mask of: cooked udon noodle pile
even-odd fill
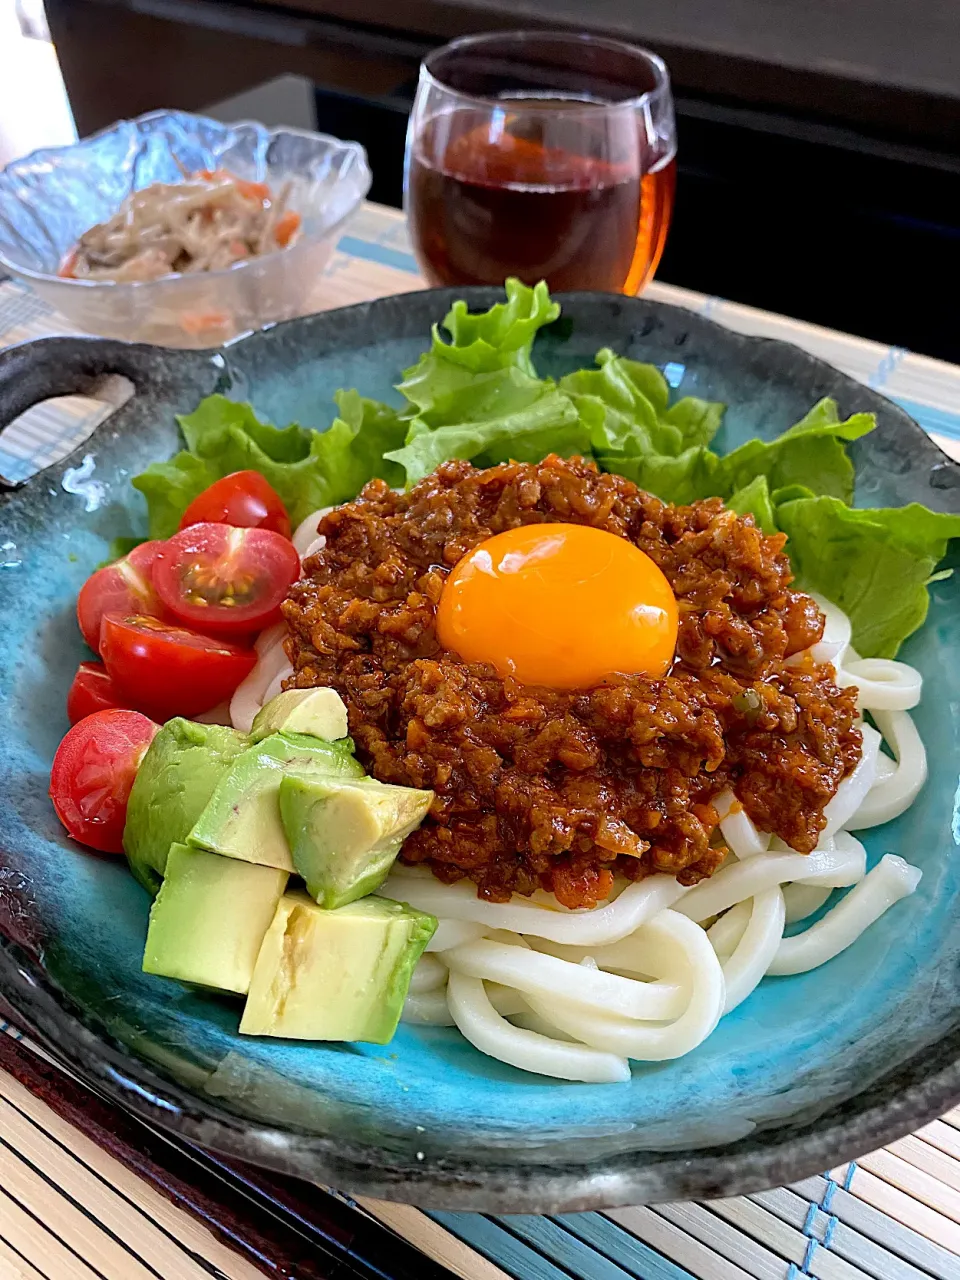
[[[500,903],[482,899],[469,879],[444,885],[424,868],[398,865],[380,892],[438,916],[439,926],[415,972],[402,1018],[421,1025],[455,1026],[479,1051],[527,1071],[571,1081],[614,1082],[630,1079],[629,1060],[658,1061],[680,1057],[705,1041],[722,1017],[744,1001],[764,977],[804,973],[829,961],[850,945],[894,903],[916,889],[922,873],[899,857],[887,854],[868,872],[865,848],[853,833],[890,821],[911,806],[927,776],[926,752],[909,712],[921,701],[921,675],[897,660],[861,659],[851,646],[851,623],[832,603],[816,597],[827,623],[819,641],[790,661],[830,665],[840,688],[856,687],[862,739],[862,755],[822,812],[827,822],[812,853],[801,854],[757,827],[729,790],[713,800],[727,857],[711,877],[689,887],[670,874],[654,873],[634,882],[618,878],[606,902],[591,909],[569,909],[541,889]],[[258,666],[233,698],[230,715],[236,728],[248,729],[254,714],[294,675],[284,647],[285,623],[260,637]],[[294,539],[304,561],[324,546],[317,533],[320,511],[305,519]],[[785,938],[785,928],[820,912],[837,888],[850,890],[809,926]]]
[[[174,274],[212,272],[292,245],[300,227],[300,215],[287,208],[291,186],[288,182],[275,197],[265,183],[244,180],[224,170],[199,172],[180,183],[156,183],[129,195],[110,219],[85,231],[62,265],[59,273],[63,278],[124,283],[150,281]]]

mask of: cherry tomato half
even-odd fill
[[[256,471],[248,470],[233,473],[217,481],[205,490],[187,507],[179,526],[181,530],[199,523],[221,523],[238,527],[268,529],[288,539],[291,533],[291,524],[282,500],[266,479]]]
[[[163,609],[152,584],[151,569],[158,550],[162,544],[156,540],[139,545],[125,557],[94,572],[81,589],[77,603],[78,622],[85,641],[92,650],[99,652],[100,629],[103,615],[109,612],[118,612],[126,615],[143,614],[151,616],[161,616]]]
[[[254,651],[146,616],[125,617],[111,614],[105,617],[102,624],[101,649],[107,670],[119,691],[138,707],[163,720],[179,715],[188,717],[196,715],[227,699],[255,665],[257,655]]]
[[[240,636],[264,629],[280,619],[280,605],[300,573],[300,559],[292,543],[276,533],[263,529],[236,528],[225,524],[201,523],[182,530],[160,546],[153,565],[152,580],[159,598],[174,617],[187,626],[212,635]]]
[[[51,772],[50,795],[58,817],[71,837],[90,848],[109,853],[123,853],[122,838],[129,795],[139,765],[159,726],[139,712],[117,709],[106,709],[87,716],[67,733],[56,752]]]
[[[129,702],[116,687],[103,664],[94,662],[83,662],[79,667],[67,696],[67,714],[72,726],[85,717],[101,710],[121,708],[129,709]]]

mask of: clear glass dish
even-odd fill
[[[0,175],[0,267],[25,282],[76,326],[92,334],[177,347],[216,346],[246,331],[322,309],[322,272],[346,223],[368,192],[372,177],[361,145],[297,129],[269,129],[252,121],[231,125],[180,112],[158,111],[113,126],[75,145],[38,151],[9,165]],[[85,230],[111,216],[129,193],[158,181],[178,182],[186,172],[224,167],[244,178],[267,182],[274,190],[291,181],[290,206],[302,215],[302,230],[294,246],[216,272],[166,276],[156,281],[125,283],[62,279],[56,273],[63,258]]]

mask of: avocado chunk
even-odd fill
[[[274,917],[288,879],[286,872],[231,859],[176,843],[168,851],[165,877],[152,907],[143,962],[143,971],[224,991],[247,994],[262,941]]]
[[[129,797],[123,842],[132,872],[150,893],[156,893],[163,875],[170,845],[184,841],[232,761],[249,748],[251,739],[231,728],[176,718],[167,722],[155,736],[141,763]]]
[[[433,799],[434,792],[384,784],[372,779],[349,781],[290,772],[280,781],[279,808],[296,872],[305,880],[309,894],[324,908],[335,909],[375,891],[387,877],[405,838],[422,822]]]
[[[185,843],[228,857],[292,872],[294,868],[279,812],[278,794],[282,778],[287,771],[347,778],[363,777],[363,769],[353,756],[350,738],[334,744],[303,735],[274,734],[239,755],[219,782],[188,835]]]
[[[241,1034],[313,1040],[388,1042],[394,1034],[407,995],[412,971],[437,926],[436,918],[394,901],[373,896],[330,911],[321,908],[302,891],[284,894],[261,947],[240,1026]]]
[[[251,732],[252,741],[257,742],[276,732],[305,734],[332,742],[346,737],[348,730],[347,710],[342,700],[334,689],[325,687],[312,689],[291,689],[281,693],[266,703],[254,719]]]

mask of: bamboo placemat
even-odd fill
[[[411,1207],[346,1197],[260,1174],[178,1144],[109,1106],[29,1048],[10,1024],[0,1025],[0,1147],[0,1280],[250,1280],[263,1274],[307,1280],[375,1276],[431,1280],[452,1274],[473,1280],[836,1280],[960,1280],[960,1108],[884,1150],[790,1187],[734,1199],[548,1217],[427,1213]],[[695,310],[739,331],[792,341],[902,404],[950,455],[960,458],[960,367],[662,284],[654,284],[648,296]],[[319,305],[330,308],[422,287],[401,214],[368,204],[341,240],[324,278]],[[81,443],[112,405],[71,396],[32,410],[1,438],[0,474],[19,481]],[[10,281],[0,284],[0,346],[72,329],[32,295]]]

